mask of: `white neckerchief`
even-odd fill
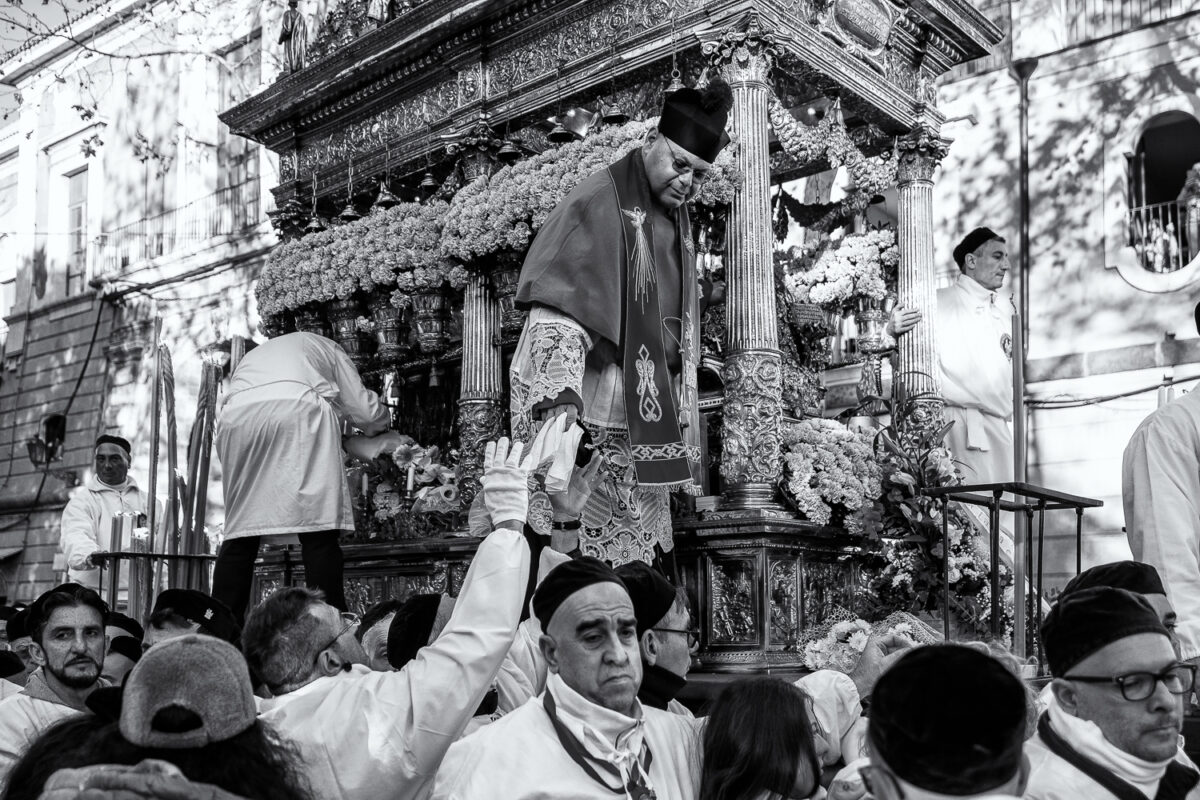
[[[640,769],[640,758],[644,736],[644,723],[640,702],[635,699],[634,704],[635,717],[630,717],[610,710],[591,702],[565,684],[556,672],[548,676],[546,690],[554,697],[557,717],[583,745],[590,755],[608,762],[619,770],[626,785],[634,770]]]
[[[974,279],[962,272],[958,277],[957,285],[967,296],[971,301],[970,305],[978,311],[990,307],[996,307],[997,293],[984,287]]]
[[[1069,745],[1088,759],[1104,768],[1152,798],[1157,794],[1158,786],[1173,758],[1162,762],[1150,762],[1124,752],[1108,741],[1095,723],[1070,715],[1056,702],[1052,702],[1048,709],[1051,726]]]

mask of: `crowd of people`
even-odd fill
[[[338,534],[354,528],[342,450],[367,459],[397,447],[389,414],[336,343],[307,332],[278,336],[241,359],[221,405],[216,443],[225,485],[226,533],[215,568],[212,596],[190,588],[161,591],[144,626],[95,591],[117,515],[148,525],[154,505],[129,477],[132,445],[116,435],[97,440],[95,474],[64,512],[62,547],[70,578],[24,607],[3,609],[7,645],[0,658],[0,800],[427,800],[776,800],[938,800],[949,798],[1200,800],[1200,773],[1182,749],[1182,719],[1196,680],[1192,606],[1172,606],[1197,563],[1193,547],[1146,551],[1179,564],[1160,567],[1131,561],[1094,567],[1069,583],[1045,618],[1039,643],[1052,679],[1037,695],[1023,679],[1022,665],[997,644],[917,644],[899,635],[871,636],[851,673],[819,670],[793,681],[770,675],[729,680],[710,702],[685,691],[697,639],[688,595],[668,581],[671,540],[668,492],[697,486],[695,362],[699,303],[686,206],[725,144],[730,88],[713,79],[706,89],[673,92],[645,145],[584,182],[547,220],[527,258],[517,297],[531,312],[513,361],[513,431],[522,441],[488,443],[471,527],[481,540],[458,594],[386,599],[359,615],[347,609]],[[1006,464],[1011,398],[1004,390],[1011,305],[995,297],[1009,263],[1003,237],[978,228],[954,251],[962,282],[938,304],[988,357],[957,360],[943,353],[941,369],[960,378],[962,391],[946,393],[960,455],[980,479]],[[308,585],[282,587],[253,603],[251,570],[263,537],[298,537]],[[899,336],[920,323],[920,313],[903,309],[888,329]],[[1166,476],[1153,445],[1133,461]],[[981,371],[995,377],[989,403],[976,398]],[[1162,525],[1143,510],[1139,530]]]
[[[199,591],[174,589],[159,594],[145,629],[78,582],[56,586],[26,608],[5,610],[8,647],[0,710],[0,776],[5,800],[87,798],[345,799],[696,798],[707,800],[907,798],[1199,798],[1200,773],[1181,749],[1181,725],[1197,667],[1179,660],[1175,613],[1154,568],[1132,561],[1092,568],[1071,582],[1045,618],[1041,644],[1053,679],[1038,697],[1026,687],[1015,659],[985,645],[915,644],[899,636],[873,636],[852,674],[821,670],[791,682],[772,675],[733,680],[711,701],[689,711],[680,701],[696,640],[687,595],[641,561],[614,569],[596,558],[560,554],[529,526],[529,472],[539,466],[522,445],[503,439],[487,447],[480,496],[489,527],[456,598],[429,594],[382,602],[360,617],[330,604],[320,590],[295,586],[278,589],[249,610],[243,625],[225,604]],[[530,451],[554,454],[564,426],[544,425]]]

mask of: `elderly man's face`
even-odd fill
[[[111,486],[120,485],[126,478],[129,470],[128,456],[123,449],[114,444],[106,443],[97,446],[94,465],[97,478],[103,483]]]
[[[686,677],[690,669],[692,648],[688,634],[679,632],[690,630],[691,624],[690,615],[687,609],[676,604],[648,633],[654,635],[654,653],[644,652],[644,660],[681,677]]]
[[[668,209],[678,208],[696,193],[706,178],[712,165],[679,146],[657,131],[652,131],[648,143],[643,149],[643,156],[651,193],[660,205]]]
[[[39,642],[35,642],[30,649],[33,661],[65,686],[75,689],[83,689],[95,684],[100,676],[106,645],[102,616],[98,610],[88,605],[58,607],[50,614]]]
[[[388,635],[391,623],[395,616],[394,612],[380,619],[368,630],[363,635],[361,641],[362,648],[365,654],[367,664],[373,671],[392,671],[388,658]]]
[[[540,643],[550,671],[557,673],[569,687],[597,705],[624,714],[631,713],[642,676],[635,615],[629,595],[623,587],[611,582],[603,582],[586,587],[572,594],[555,612]]]
[[[1106,646],[1070,669],[1064,677],[1055,681],[1055,696],[1064,710],[1076,717],[1095,723],[1109,742],[1124,752],[1149,761],[1161,762],[1173,758],[1178,749],[1178,737],[1182,727],[1184,696],[1170,694],[1161,681],[1155,683],[1153,692],[1147,699],[1135,701],[1125,700],[1118,685],[1085,683],[1071,680],[1071,676],[1114,677],[1136,672],[1159,673],[1176,662],[1177,658],[1169,638],[1153,633],[1143,633],[1121,639]]]

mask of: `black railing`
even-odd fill
[[[1195,0],[1063,0],[1063,20],[1066,24],[1067,42],[1072,44],[1107,37],[1173,18],[1196,10]]]
[[[1176,271],[1187,265],[1200,250],[1200,205],[1193,202],[1191,212],[1187,201],[1173,201],[1131,208],[1127,215],[1127,244],[1134,249],[1143,268],[1154,273],[1167,273]]]
[[[256,178],[240,184],[222,189],[191,203],[101,234],[94,240],[95,252],[94,270],[101,275],[119,273],[138,263],[169,255],[176,255],[196,249],[200,245],[215,237],[233,235],[259,224],[262,219],[260,181]]]

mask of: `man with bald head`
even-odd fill
[[[129,474],[132,449],[129,441],[119,436],[102,435],[96,439],[94,454],[94,471],[84,486],[74,491],[62,515],[61,522],[60,548],[66,561],[70,580],[96,590],[100,589],[99,563],[93,559],[93,554],[111,550],[112,519],[118,514],[129,513],[135,516],[135,528],[147,525],[148,498]]]
[[[534,611],[544,630],[540,644],[550,672],[545,691],[502,719],[452,745],[435,780],[433,797],[438,800],[469,800],[500,797],[512,799],[552,797],[609,799],[615,796],[665,800],[693,798],[699,781],[694,720],[641,704],[637,697],[643,674],[634,606],[622,580],[600,560],[585,557],[560,565],[550,572],[533,596]]]

